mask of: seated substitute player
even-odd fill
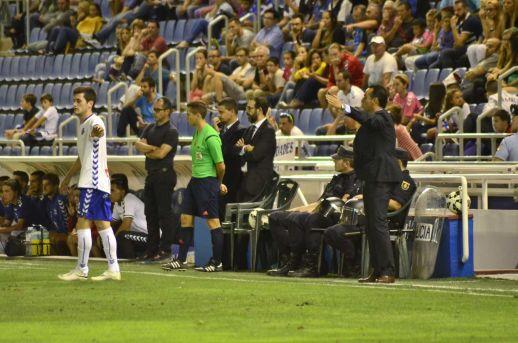
[[[225,172],[225,166],[222,151],[222,143],[218,132],[204,120],[207,113],[207,107],[205,103],[200,101],[194,101],[187,104],[187,119],[190,125],[196,129],[193,136],[191,148],[192,168],[192,177],[184,194],[181,216],[180,245],[178,259],[173,259],[168,263],[161,266],[166,270],[185,269],[187,253],[193,239],[194,216],[199,216],[207,219],[207,223],[211,233],[213,254],[206,266],[195,269],[199,271],[212,272],[222,271],[222,254],[224,237],[219,218],[219,194],[223,195],[227,194],[227,188],[222,182]]]
[[[91,222],[94,222],[99,232],[108,264],[108,270],[99,276],[91,278],[95,281],[111,280],[120,280],[121,276],[117,259],[117,250],[116,239],[110,224],[111,220],[110,181],[107,165],[106,134],[104,123],[101,118],[92,112],[96,99],[96,92],[90,87],[79,87],[73,90],[74,113],[78,116],[81,122],[77,145],[78,149],[78,157],[66,175],[61,186],[62,193],[66,192],[72,176],[80,171],[78,187],[80,191],[80,199],[78,213],[78,220],[76,226],[78,242],[78,265],[71,271],[58,277],[65,281],[84,280],[88,279],[88,259],[92,245]]]
[[[118,256],[122,258],[134,259],[137,255],[141,255],[145,253],[147,248],[147,226],[146,217],[144,213],[144,202],[135,195],[129,192],[128,181],[126,177],[113,177],[111,181],[111,192],[110,197],[113,204],[113,213],[112,226],[116,231],[115,235],[117,239],[118,252]]]
[[[68,223],[67,198],[63,195],[59,194],[59,179],[58,175],[51,173],[43,175],[43,194],[45,198],[46,208],[46,212],[49,222],[48,228],[49,232],[49,237],[51,244],[51,255],[69,255],[69,250],[67,246],[67,221]]]
[[[301,266],[301,259],[306,249],[305,238],[305,234],[306,228],[328,227],[334,223],[328,218],[322,216],[318,211],[317,206],[320,202],[315,202],[306,206],[295,208],[289,211],[281,211],[275,212],[269,215],[269,225],[273,238],[278,244],[280,251],[280,259],[279,263],[280,267],[277,269],[268,270],[267,274],[273,276],[287,276],[290,271],[298,270]],[[340,146],[337,152],[332,157],[335,164],[335,169],[339,174],[335,175],[326,186],[324,191],[319,199],[325,199],[331,197],[337,197],[345,200],[352,196],[354,196],[360,192],[361,185],[355,174],[353,167],[353,155],[352,149]]]
[[[345,256],[344,268],[346,269],[345,276],[353,270],[356,259],[356,255],[355,238],[345,236],[346,233],[358,231],[358,227],[344,224],[337,224],[328,228],[324,233],[324,239],[326,243],[335,248],[340,250]],[[388,212],[397,211],[411,199],[416,190],[416,185],[414,181],[411,177],[407,168],[407,163],[411,158],[410,154],[405,150],[401,148],[396,148],[396,155],[403,175],[402,182],[392,190],[388,207]],[[402,215],[397,217],[389,218],[389,227],[402,226],[406,217]],[[357,195],[355,199],[362,199],[362,195]]]
[[[5,205],[4,214],[4,219],[3,223],[0,223],[0,243],[5,251],[10,250],[9,246],[13,241],[15,239],[19,239],[30,223],[28,219],[31,209],[31,202],[28,196],[27,196],[22,193],[20,184],[14,179],[9,179],[2,184],[2,201]]]

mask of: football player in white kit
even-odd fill
[[[61,192],[66,191],[72,177],[80,171],[78,186],[80,190],[80,198],[78,212],[78,220],[76,226],[78,238],[78,260],[76,268],[69,272],[58,276],[63,281],[85,280],[88,278],[88,260],[92,244],[91,223],[94,222],[98,230],[108,262],[108,270],[99,276],[91,278],[95,281],[111,280],[120,280],[121,278],[117,257],[116,239],[110,224],[112,218],[110,196],[111,185],[107,165],[106,138],[104,122],[92,112],[96,99],[95,91],[90,87],[77,87],[73,93],[74,113],[79,117],[81,125],[77,143],[78,151],[78,157],[68,172],[61,184]]]

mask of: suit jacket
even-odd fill
[[[346,114],[361,124],[354,141],[354,159],[356,173],[361,180],[369,182],[400,182],[402,179],[402,174],[395,156],[396,138],[394,124],[390,114],[383,109],[378,111],[372,115],[354,108],[350,108],[350,113],[346,110]]]
[[[232,202],[236,200],[235,195],[240,185],[242,179],[241,162],[241,157],[234,147],[238,140],[242,138],[246,130],[238,121],[232,125],[231,128],[220,134],[220,136],[222,143],[222,149],[225,166],[225,173],[223,183],[228,187],[228,200]]]
[[[247,164],[247,173],[244,174],[244,177],[238,198],[242,201],[247,201],[252,199],[260,194],[266,185],[271,179],[273,175],[273,161],[276,150],[276,143],[275,132],[266,119],[252,136],[251,127],[248,128],[244,136],[245,143],[254,146],[254,150],[241,156],[241,161],[242,165]]]

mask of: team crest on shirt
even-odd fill
[[[402,181],[401,185],[401,189],[405,190],[405,191],[409,189],[410,185],[410,183],[405,181]]]

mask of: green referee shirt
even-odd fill
[[[191,147],[192,169],[192,177],[198,178],[217,177],[216,168],[216,164],[224,161],[222,151],[222,143],[218,132],[211,126],[207,124],[202,128],[201,132],[195,131],[193,138]]]

